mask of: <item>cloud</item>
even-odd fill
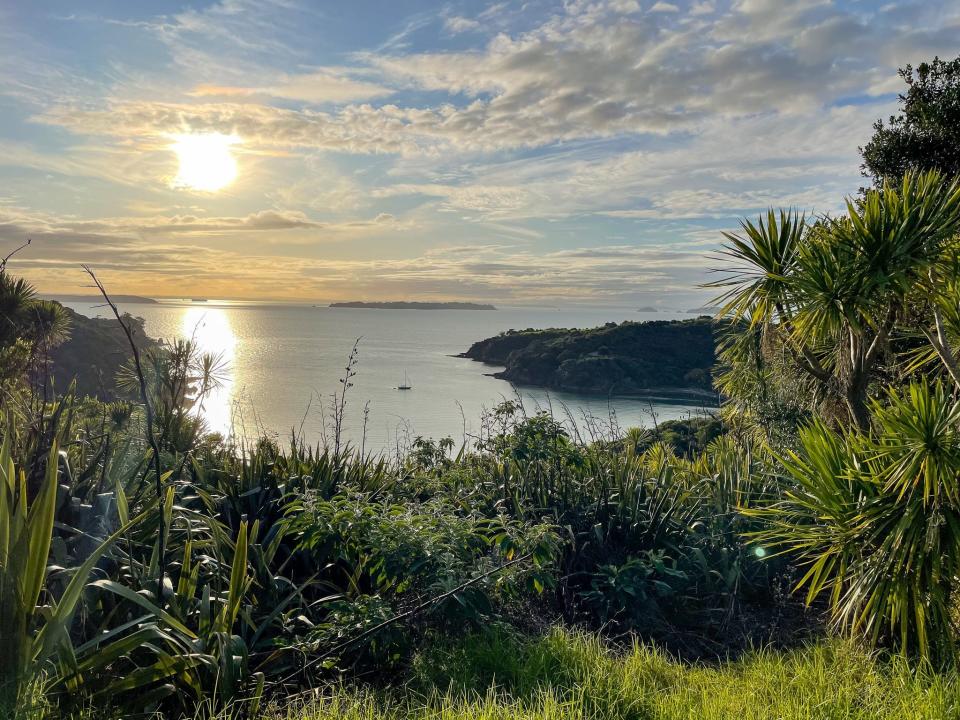
[[[575,219],[591,215],[629,219],[665,220],[735,218],[774,206],[791,205],[817,212],[833,212],[842,209],[842,198],[861,184],[857,148],[870,136],[872,119],[884,111],[886,106],[858,105],[821,110],[800,116],[769,115],[705,123],[699,135],[671,147],[612,151],[605,147],[589,146],[537,157],[525,157],[471,164],[467,169],[455,158],[444,164],[432,163],[422,171],[414,158],[396,168],[399,175],[417,172],[449,179],[445,182],[398,183],[373,189],[376,198],[419,196],[441,209],[466,213],[477,218],[517,221],[540,219]]]
[[[436,10],[386,22],[398,31],[373,51],[345,54],[315,48],[325,16],[313,5],[282,0],[226,0],[174,15],[105,22],[125,47],[143,39],[145,60],[110,55],[110,72],[80,79],[65,61],[72,51],[24,44],[10,28],[0,28],[17,61],[0,60],[0,88],[15,109],[14,127],[42,124],[30,146],[19,139],[0,142],[0,164],[21,169],[7,191],[61,216],[0,205],[0,241],[28,232],[65,255],[38,251],[30,266],[53,284],[57,272],[82,259],[101,262],[123,283],[156,282],[168,289],[186,282],[183,269],[197,264],[199,282],[229,286],[223,294],[313,296],[424,294],[524,299],[549,297],[630,302],[646,293],[692,291],[705,263],[699,253],[719,241],[717,230],[772,204],[829,212],[859,184],[857,147],[869,137],[872,121],[892,110],[898,64],[956,51],[960,16],[943,1],[882,7],[817,0],[590,0],[501,4],[469,17]],[[240,135],[241,181],[219,196],[190,198],[202,208],[178,208],[182,199],[161,180],[174,170],[169,135],[193,131]],[[367,27],[373,43],[390,31],[375,23]],[[141,214],[120,218],[111,202]]]
[[[41,292],[80,292],[86,283],[78,263],[90,263],[112,292],[125,293],[151,286],[154,295],[187,295],[198,286],[236,298],[239,288],[247,298],[392,299],[403,297],[492,300],[502,302],[544,302],[629,303],[669,293],[686,293],[704,278],[703,257],[697,252],[618,246],[583,248],[539,254],[502,246],[437,248],[418,256],[400,259],[346,260],[292,257],[279,264],[274,256],[170,243],[160,244],[134,239],[121,240],[94,235],[62,234],[38,238],[29,253],[18,256],[11,269],[36,283]],[[182,270],[188,261],[191,271],[188,278]]]
[[[165,139],[174,134],[215,132],[238,135],[246,145],[265,148],[313,148],[362,153],[415,152],[443,122],[440,115],[430,110],[413,110],[390,106],[351,105],[336,113],[281,108],[257,104],[223,103],[178,104],[149,101],[116,102],[103,109],[86,110],[76,107],[55,107],[33,118],[39,122],[66,127],[73,132],[113,137]]]
[[[264,210],[241,217],[207,217],[199,215],[187,215],[132,217],[108,217],[95,220],[54,219],[33,215],[22,215],[13,219],[44,232],[64,231],[97,234],[188,234],[228,233],[239,231],[254,232],[277,231],[312,228],[325,228],[325,224],[309,220],[303,213]],[[0,221],[4,215],[0,210]]]
[[[153,236],[201,236],[259,233],[273,233],[287,231],[322,231],[325,238],[342,232],[399,223],[396,217],[387,213],[380,213],[371,219],[358,219],[335,223],[315,221],[298,211],[263,210],[239,217],[220,217],[195,214],[107,217],[91,220],[64,218],[27,211],[21,208],[0,206],[0,240],[24,238],[31,236],[71,236],[88,237],[98,235],[122,238]]]
[[[481,23],[476,20],[460,16],[451,16],[444,19],[444,26],[447,31],[453,34],[458,34],[476,30],[481,27]]]
[[[284,177],[278,186],[267,190],[266,198],[274,206],[293,208],[302,208],[325,214],[333,213],[343,217],[367,207],[371,204],[370,191],[353,177],[338,172],[336,168],[316,158],[312,158],[307,161],[307,176],[290,181]]]
[[[221,217],[207,218],[195,216],[176,216],[168,218],[153,218],[144,223],[137,225],[138,219],[129,220],[140,230],[150,232],[180,233],[189,232],[220,232],[236,230],[271,231],[324,227],[324,224],[310,220],[301,212],[286,212],[271,210],[264,210],[239,218]]]
[[[392,94],[394,90],[377,84],[353,78],[348,74],[327,69],[312,72],[292,75],[286,74],[279,76],[273,83],[260,87],[219,86],[202,84],[197,86],[190,94],[197,97],[238,98],[248,98],[254,100],[261,98],[274,98],[300,101],[310,104],[340,104],[381,97]]]
[[[445,199],[440,208],[446,209],[474,211],[487,216],[495,216],[512,212],[530,206],[530,192],[521,187],[504,185],[498,186],[471,184],[459,186],[434,183],[432,184],[395,184],[374,190],[373,195],[380,198],[410,195],[420,195]]]
[[[479,135],[496,147],[520,147],[623,134],[695,132],[704,120],[717,117],[734,118],[767,112],[799,113],[831,104],[851,94],[868,94],[896,76],[896,63],[882,49],[910,34],[925,38],[916,45],[935,43],[941,29],[890,27],[874,18],[817,2],[777,3],[755,0],[736,5],[712,21],[704,19],[707,6],[700,6],[701,15],[678,19],[678,13],[658,12],[643,19],[612,17],[620,7],[609,4],[578,5],[568,14],[552,18],[530,32],[494,37],[483,50],[452,53],[412,53],[396,56],[370,56],[365,59],[395,83],[466,96],[470,100],[446,111],[442,125],[450,137],[460,130],[459,145],[470,144],[466,136]],[[957,32],[960,21],[947,22]],[[663,2],[656,9],[671,9]]]
[[[330,112],[238,102],[173,103],[118,99],[101,108],[72,105],[54,106],[34,118],[81,133],[130,137],[177,132],[230,131],[263,146],[315,148],[360,153],[436,154],[447,149],[482,152],[544,147],[567,142],[622,136],[696,134],[711,119],[731,120],[766,113],[797,115],[834,104],[850,96],[888,93],[897,61],[885,50],[893,44],[911,48],[939,46],[946,34],[960,32],[960,18],[946,18],[943,27],[905,27],[886,23],[882,14],[854,13],[835,5],[806,0],[785,6],[765,0],[747,0],[713,16],[658,12],[642,17],[623,15],[630,3],[575,3],[530,31],[497,35],[482,49],[460,52],[358,53],[356,67],[289,76],[278,82],[243,89],[307,103],[369,99],[413,89],[447,94],[447,99],[427,106],[355,103]],[[226,88],[225,98],[236,100],[239,86],[216,86]],[[199,91],[210,98],[210,86],[200,86]]]

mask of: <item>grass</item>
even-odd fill
[[[404,688],[380,693],[337,688],[306,703],[265,710],[264,719],[275,720],[504,720],[511,718],[534,720],[676,720],[685,719],[790,720],[831,719],[960,718],[960,683],[955,672],[939,673],[911,668],[899,658],[885,659],[837,639],[786,652],[759,650],[736,660],[710,665],[687,665],[674,660],[656,649],[638,645],[625,652],[614,652],[598,636],[554,630],[542,638],[526,642],[493,633],[429,651],[416,662],[411,680]]]

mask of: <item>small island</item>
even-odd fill
[[[411,310],[496,310],[495,306],[488,304],[482,304],[466,302],[426,302],[404,301],[378,302],[368,302],[353,301],[347,302],[330,303],[329,307],[336,308]]]
[[[535,385],[561,391],[616,395],[665,396],[699,402],[717,400],[712,388],[711,369],[717,360],[715,355],[717,323],[706,318],[688,320],[610,323],[595,329],[513,330],[475,343],[464,353],[458,356],[505,367],[492,376],[522,385]]]

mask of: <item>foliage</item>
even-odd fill
[[[706,451],[711,442],[725,434],[726,429],[722,420],[717,415],[664,421],[649,429],[632,428],[625,433],[624,441],[632,445],[636,453],[644,452],[656,443],[663,443],[671,448],[678,456],[689,459],[694,459]]]
[[[867,636],[872,642],[895,638],[903,649],[943,658],[954,652],[955,634],[953,614],[957,578],[960,573],[960,491],[957,482],[960,459],[960,403],[949,396],[942,385],[914,384],[902,392],[892,391],[887,404],[875,407],[875,432],[835,431],[817,422],[800,431],[800,448],[780,460],[790,482],[779,500],[754,512],[768,520],[769,526],[757,534],[757,541],[794,551],[808,569],[801,581],[810,599],[822,593],[828,595],[836,622],[844,629]]]
[[[891,341],[900,336],[924,335],[947,371],[957,371],[956,352],[947,339],[945,323],[938,307],[955,305],[947,295],[954,272],[960,226],[960,183],[933,172],[906,175],[901,182],[868,192],[859,205],[848,200],[846,216],[836,219],[824,218],[811,225],[795,214],[771,211],[755,224],[744,220],[741,234],[728,233],[725,254],[732,263],[712,286],[723,289],[721,314],[735,321],[731,336],[722,344],[719,387],[736,401],[738,409],[747,413],[765,409],[770,385],[784,380],[794,392],[795,416],[806,410],[838,421],[852,421],[863,430],[869,426],[869,399],[892,366],[905,372],[911,363],[898,355]],[[738,330],[741,323],[749,329],[744,334]]]
[[[49,353],[49,372],[56,390],[64,391],[75,381],[77,396],[92,396],[104,401],[117,400],[127,396],[118,385],[118,375],[130,356],[130,349],[123,331],[114,319],[87,317],[65,306],[58,306],[69,324],[69,338],[52,348]],[[158,346],[157,342],[147,336],[143,319],[125,315],[124,320],[132,330],[139,346],[144,350]]]
[[[507,367],[495,376],[517,383],[539,385],[560,390],[619,394],[634,393],[657,388],[710,390],[710,370],[714,363],[714,325],[708,318],[680,321],[666,321],[610,323],[603,327],[587,330],[532,330],[509,333],[477,342],[463,356]]]
[[[914,69],[910,64],[899,71],[907,86],[906,92],[900,95],[901,111],[890,118],[886,125],[881,119],[874,124],[874,136],[861,150],[863,158],[863,171],[879,186],[885,179],[898,178],[912,170],[937,170],[952,176],[960,175],[960,57],[952,60],[935,59],[920,64]]]
[[[57,303],[39,299],[32,286],[21,278],[13,277],[6,269],[6,259],[0,265],[0,387],[24,378],[27,373],[33,373],[32,379],[42,382],[45,377],[43,373],[45,360],[51,350],[69,337],[69,324],[62,307]]]
[[[465,478],[452,474],[468,504],[489,514],[501,511],[520,521],[549,520],[566,540],[560,555],[558,597],[561,611],[568,620],[596,624],[610,619],[619,630],[639,629],[667,640],[679,629],[703,623],[705,616],[716,620],[706,635],[723,635],[733,606],[752,597],[770,597],[768,568],[758,561],[740,536],[748,523],[739,510],[764,492],[762,476],[755,470],[763,460],[763,452],[722,438],[709,444],[704,454],[692,462],[678,458],[671,447],[661,443],[639,450],[633,442],[583,444],[575,441],[561,424],[544,412],[528,417],[516,403],[507,402],[495,409],[492,429],[480,440],[483,453],[464,459],[470,470]],[[669,577],[670,593],[662,585],[652,585],[662,592],[645,592],[648,608],[625,606],[623,584],[645,575],[657,582]]]
[[[727,256],[736,264],[713,286],[725,288],[722,312],[736,323],[721,347],[720,387],[733,399],[727,412],[753,423],[756,433],[779,449],[775,471],[779,485],[764,505],[747,514],[768,523],[754,537],[782,549],[809,567],[799,584],[807,588],[807,601],[827,595],[836,625],[873,642],[894,643],[904,651],[942,660],[954,654],[953,594],[960,538],[955,532],[960,510],[955,484],[960,413],[952,396],[960,389],[957,348],[957,261],[960,239],[960,184],[936,172],[908,173],[901,180],[867,192],[857,204],[849,200],[844,218],[822,218],[812,224],[785,210],[743,225],[742,234],[728,234]]]
[[[36,638],[32,641],[27,631],[44,585],[46,560],[52,538],[57,482],[56,447],[52,448],[40,493],[31,502],[27,497],[26,474],[15,467],[11,454],[12,421],[0,452],[0,676],[5,682],[0,691],[4,696],[16,699],[20,693],[20,685],[29,679],[29,672],[37,655]]]
[[[83,589],[96,564],[118,538],[140,520],[126,520],[122,528],[103,540],[63,583],[52,582],[46,562],[51,546],[58,491],[58,455],[56,442],[51,448],[46,461],[43,482],[31,502],[29,497],[26,474],[13,461],[12,450],[16,429],[12,419],[8,423],[0,454],[0,629],[0,707],[18,703],[38,672],[45,671],[50,664],[57,664],[57,673],[71,672],[65,666],[77,667],[77,660],[82,658],[84,647],[74,649],[69,635],[75,612],[82,599]],[[40,606],[41,594],[52,594],[53,587],[60,584],[62,588],[55,598],[50,597]],[[116,644],[110,643],[103,647],[116,652]]]
[[[535,553],[535,568],[498,574],[455,595],[450,601],[433,609],[436,621],[462,628],[463,623],[476,625],[492,615],[494,603],[527,590],[541,589],[550,582],[549,563],[558,540],[548,525],[522,524],[503,517],[485,517],[438,495],[424,502],[407,501],[402,504],[367,493],[345,492],[326,500],[309,493],[289,510],[293,515],[291,530],[298,537],[298,547],[312,565],[325,567],[323,574],[330,586],[341,589],[332,611],[336,616],[311,632],[311,642],[323,641],[329,646],[340,645],[368,614],[370,625],[383,620],[409,606],[452,589],[468,578],[486,573],[520,555]],[[408,632],[386,643],[383,637],[373,637],[368,652],[374,652],[376,660],[399,659],[412,648]],[[355,620],[344,621],[353,612]],[[353,655],[360,647],[351,647]]]

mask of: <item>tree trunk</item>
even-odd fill
[[[859,375],[852,379],[846,390],[845,395],[846,402],[852,421],[860,430],[865,431],[869,429],[870,425],[870,414],[867,405],[867,384],[868,377],[865,373]]]

